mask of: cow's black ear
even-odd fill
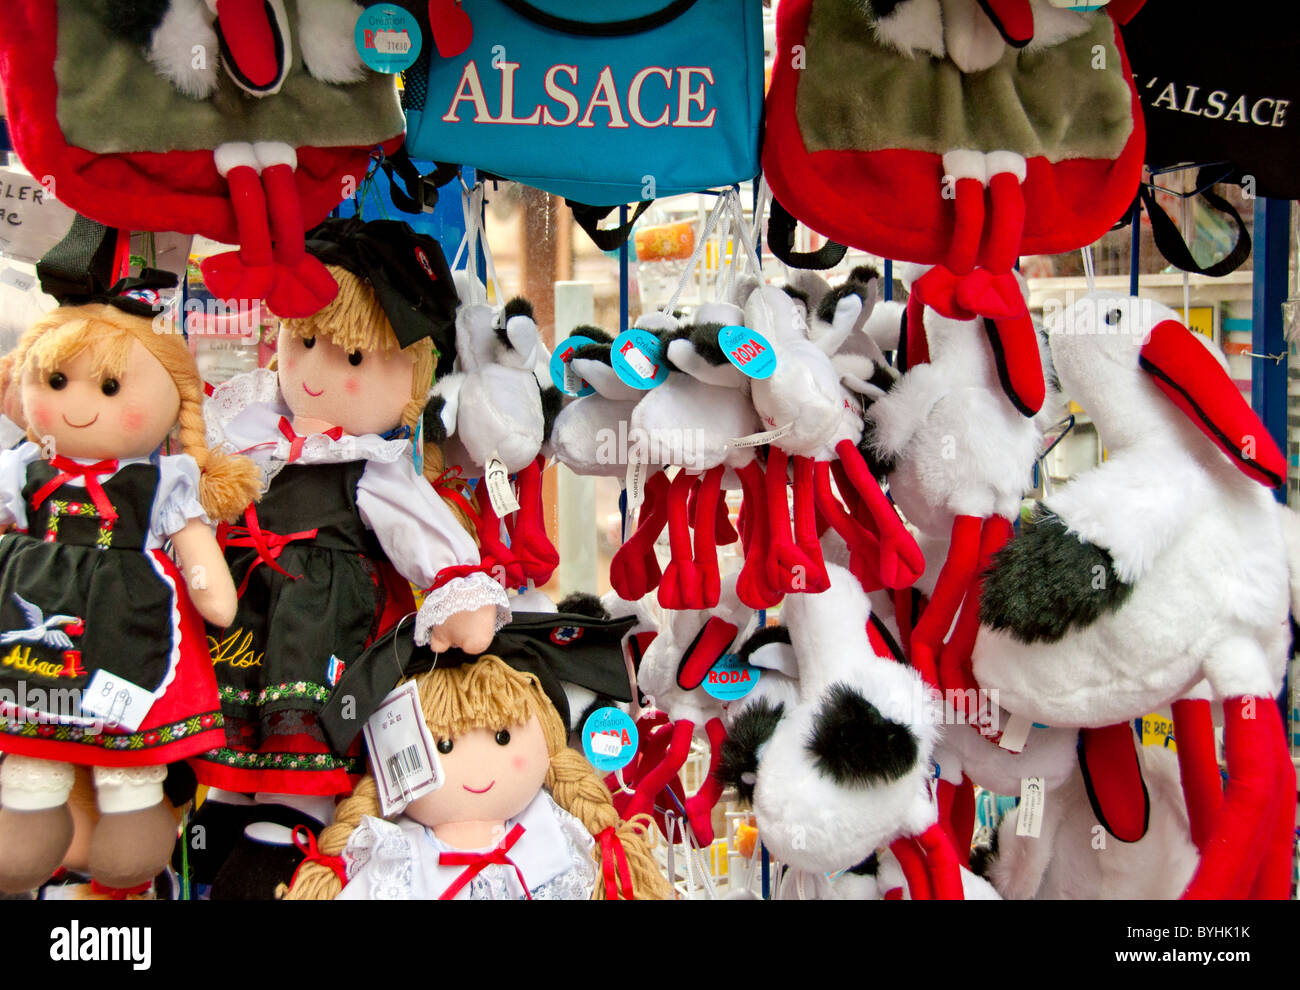
[[[807,745],[819,771],[844,786],[860,786],[887,782],[900,778],[914,766],[918,756],[918,743],[908,727],[887,718],[855,689],[846,684],[838,683],[830,688],[814,718],[812,732]]]
[[[735,787],[741,800],[752,804],[758,764],[758,750],[772,735],[784,714],[784,704],[779,703],[774,706],[766,699],[760,699],[749,706],[738,716],[722,746],[717,774],[720,781]]]
[[[532,319],[534,318],[534,310],[530,301],[522,297],[515,297],[506,303],[504,310],[504,318],[506,322],[513,317],[522,315]]]
[[[549,440],[555,421],[563,407],[563,394],[553,385],[542,387],[540,392],[543,414],[543,437]]]
[[[712,366],[722,366],[728,362],[719,342],[719,334],[723,326],[718,323],[703,323],[692,326],[690,336],[691,343],[697,354]]]

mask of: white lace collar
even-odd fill
[[[268,369],[258,369],[238,376],[218,386],[204,405],[208,446],[234,453],[244,453],[263,465],[288,463],[294,441],[281,431],[281,421],[292,416],[283,400],[276,373]],[[376,434],[354,435],[330,433],[305,436],[296,464],[325,464],[363,460],[390,464],[410,456],[411,442],[407,439],[387,439]]]

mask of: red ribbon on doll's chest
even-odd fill
[[[525,830],[522,824],[516,824],[502,841],[491,850],[482,853],[470,852],[446,851],[439,854],[439,865],[463,865],[467,867],[449,887],[440,895],[439,900],[452,899],[480,873],[490,865],[506,865],[513,868],[527,899],[533,899],[520,869],[508,856],[509,851],[523,835]]]

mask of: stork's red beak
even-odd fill
[[[216,0],[217,30],[225,63],[231,74],[241,86],[253,92],[269,91],[276,87],[282,75],[288,56],[284,35],[275,12],[267,0]]]
[[[1278,487],[1286,481],[1286,460],[1268,430],[1245,401],[1236,385],[1209,351],[1193,337],[1192,332],[1174,319],[1156,324],[1141,351],[1139,365],[1153,377],[1158,388],[1245,474],[1268,487]]]
[[[979,0],[980,5],[1009,46],[1022,49],[1032,40],[1034,32],[1034,20],[1029,0]]]
[[[726,652],[734,640],[738,630],[737,626],[716,616],[711,616],[694,640],[685,650],[678,669],[677,680],[679,687],[685,690],[691,690],[703,683],[709,671]]]

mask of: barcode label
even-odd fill
[[[413,744],[404,748],[389,758],[388,763],[389,778],[393,788],[402,789],[406,779],[423,771],[424,765],[417,746]]]
[[[366,723],[364,732],[377,782],[382,813],[388,816],[404,809],[409,803],[442,786],[444,778],[437,756],[434,739],[424,719],[414,681],[405,683],[388,696]]]

